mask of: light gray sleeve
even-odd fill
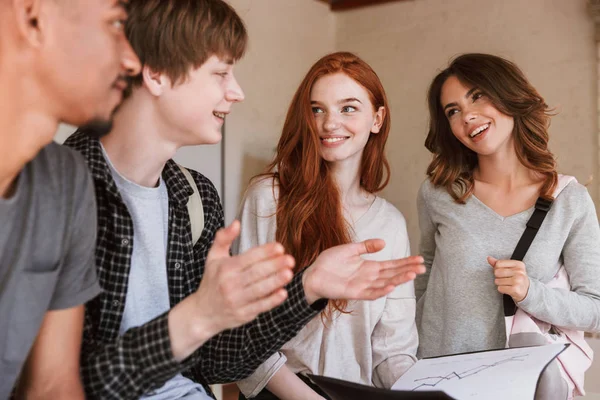
[[[373,382],[376,387],[389,389],[416,361],[416,354],[418,346],[418,335],[415,321],[416,305],[413,282],[409,282],[400,286],[387,297],[382,316],[375,326],[372,337],[373,361],[374,369]],[[402,258],[410,256],[410,244],[405,225],[399,231],[394,250],[398,249],[400,251],[394,251],[393,258]]]
[[[574,209],[579,211],[571,227],[569,234],[562,251],[564,266],[570,279],[571,291],[548,288],[545,284],[530,278],[530,287],[526,298],[518,304],[523,310],[540,320],[561,327],[592,332],[600,332],[600,230],[594,204],[585,187],[579,186],[577,196],[569,199],[578,203]]]
[[[415,279],[416,300],[418,301],[425,292],[427,288],[430,273],[436,249],[435,236],[437,229],[436,225],[433,223],[429,209],[428,202],[429,191],[431,190],[429,181],[425,181],[422,185],[418,193],[417,204],[420,232],[420,238],[419,253],[424,259],[424,264],[426,268],[426,272]]]
[[[276,225],[275,218],[276,204],[272,189],[271,180],[261,180],[252,184],[248,189],[241,206],[238,218],[241,223],[241,232],[233,247],[234,254],[239,254],[252,248],[275,240],[275,229]],[[280,352],[276,352],[256,369],[251,375],[236,383],[240,390],[247,398],[252,398],[262,391],[274,375],[287,361],[286,357]]]
[[[101,290],[97,280],[95,260],[95,250],[97,230],[97,218],[95,196],[91,177],[83,160],[70,167],[76,168],[71,207],[72,213],[69,221],[71,230],[67,238],[68,242],[65,246],[65,253],[62,258],[60,271],[57,284],[50,305],[51,310],[71,308],[83,304],[98,295]]]

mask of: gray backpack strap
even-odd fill
[[[204,228],[204,215],[202,201],[196,184],[190,172],[184,167],[178,164],[180,168],[194,192],[189,198],[187,204],[188,213],[190,218],[193,244],[195,245],[201,235]]]

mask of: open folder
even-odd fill
[[[443,399],[529,400],[533,399],[541,374],[548,364],[570,345],[568,344],[551,344],[543,346],[514,348],[478,352],[466,353],[419,360],[394,384],[391,390],[381,389],[346,381],[322,376],[308,375],[309,378],[334,400],[348,400]]]

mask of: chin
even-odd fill
[[[222,135],[219,133],[210,135],[199,133],[192,137],[189,143],[187,143],[188,146],[203,145],[214,145],[220,143],[222,139]]]

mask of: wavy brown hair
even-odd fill
[[[375,111],[382,107],[386,108],[380,132],[371,134],[361,156],[360,185],[366,192],[374,193],[383,189],[389,181],[390,169],[385,154],[385,146],[390,128],[390,119],[387,97],[378,76],[368,64],[352,53],[336,52],[325,56],[315,63],[304,78],[296,92],[289,107],[274,161],[267,168],[268,174],[278,186],[279,192],[276,214],[276,238],[296,260],[296,272],[313,263],[321,252],[331,247],[351,242],[351,231],[343,216],[340,194],[330,170],[330,165],[321,157],[319,136],[311,104],[311,91],[316,81],[323,76],[338,73],[344,73],[366,89]],[[345,312],[347,300],[331,299],[324,313],[325,317],[330,318],[334,310]]]
[[[548,129],[552,112],[542,97],[528,81],[520,69],[513,63],[503,58],[488,54],[468,53],[455,58],[446,69],[442,71],[433,79],[428,92],[428,103],[430,115],[430,127],[424,146],[433,154],[433,158],[427,169],[427,174],[433,185],[444,187],[457,203],[463,204],[473,192],[474,188],[473,170],[478,164],[477,154],[462,144],[453,134],[440,100],[443,85],[449,77],[454,76],[465,86],[478,88],[498,110],[514,119],[513,137],[518,160],[527,168],[545,176],[545,180],[540,191],[540,197],[550,200],[558,179],[555,158],[548,148]]]

